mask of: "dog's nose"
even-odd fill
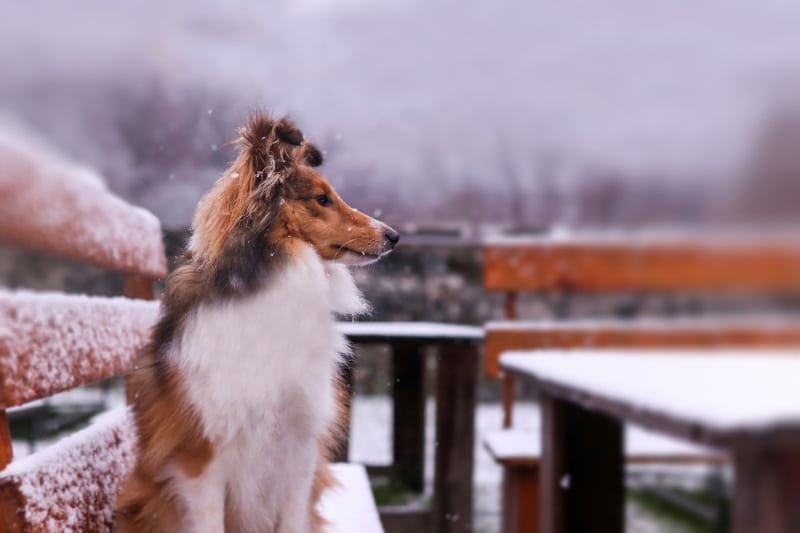
[[[396,246],[399,241],[400,237],[399,233],[391,229],[389,229],[385,234],[385,238],[390,242],[392,249]]]

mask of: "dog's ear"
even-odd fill
[[[241,131],[240,142],[243,152],[249,160],[250,167],[255,174],[257,185],[266,180],[279,182],[290,174],[294,163],[294,153],[303,143],[303,134],[289,119],[283,118],[276,120],[264,113],[256,113],[251,116],[246,127]]]
[[[312,167],[318,167],[322,165],[324,161],[323,153],[313,144],[308,142],[303,145],[302,152],[302,159],[305,164]]]

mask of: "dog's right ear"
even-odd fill
[[[249,165],[256,177],[256,186],[264,182],[280,182],[290,174],[294,163],[293,154],[296,149],[303,144],[303,134],[287,117],[276,120],[264,113],[256,113],[251,116],[246,127],[242,129],[239,142],[243,153],[249,161]]]

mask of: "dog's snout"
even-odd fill
[[[400,237],[399,233],[391,229],[388,229],[384,236],[390,242],[392,249],[396,246],[399,241]]]

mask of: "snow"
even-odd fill
[[[719,248],[753,247],[762,248],[772,245],[797,248],[800,241],[797,236],[797,228],[789,227],[780,227],[770,228],[769,232],[751,228],[728,228],[723,231],[698,230],[691,228],[672,226],[665,226],[634,230],[573,231],[559,226],[556,230],[536,235],[492,235],[487,237],[483,243],[487,246],[531,247],[544,248],[549,246],[578,245],[585,247],[623,246],[628,248],[662,246],[701,246],[713,250]]]
[[[150,301],[59,294],[0,290],[0,375],[2,379],[3,406],[17,405],[86,383],[119,373],[131,366],[137,350],[145,341],[157,317],[159,303]]]
[[[167,271],[159,221],[146,210],[129,205],[108,190],[98,174],[64,159],[48,147],[5,125],[0,125],[0,221],[0,242],[47,252],[110,269],[143,274],[153,277],[163,277]]]
[[[786,330],[800,327],[800,322],[786,315],[774,315],[756,314],[754,315],[721,316],[673,317],[645,317],[627,320],[614,318],[559,320],[508,320],[487,322],[485,328],[487,332],[526,331],[558,332],[577,331],[600,331],[612,329],[663,331],[678,330],[689,330],[710,331],[719,330],[722,336],[729,330],[762,331]]]
[[[361,465],[349,464],[336,464],[331,466],[332,473],[339,483],[339,487],[330,490],[323,495],[319,505],[321,514],[330,524],[326,529],[326,533],[382,533],[383,531],[365,468]]]
[[[113,523],[113,505],[121,484],[135,462],[136,433],[132,420],[126,408],[118,408],[99,417],[89,428],[73,434],[41,452],[16,461],[0,473],[0,481],[10,481],[16,484],[25,501],[23,512],[26,523],[38,525],[48,524],[47,530],[68,533],[87,531],[111,531]]]
[[[500,366],[542,381],[556,383],[580,394],[584,393],[619,402],[640,414],[645,411],[686,423],[698,424],[718,434],[767,431],[782,428],[800,428],[800,401],[797,394],[797,377],[800,373],[800,352],[793,350],[579,350],[570,351],[539,350],[503,353]]]
[[[460,340],[473,340],[478,341],[483,339],[483,329],[479,327],[441,323],[425,322],[339,322],[339,331],[352,340],[357,341],[365,337],[396,338],[427,340],[445,340],[449,339]]]
[[[668,460],[696,460],[700,459],[713,460],[719,459],[721,453],[709,448],[688,443],[652,432],[633,425],[625,425],[625,452],[629,461],[664,462]],[[487,436],[484,443],[489,453],[500,460],[509,460],[513,459],[526,460],[540,459],[541,453],[541,434],[537,431],[524,431],[512,429],[494,431]]]

